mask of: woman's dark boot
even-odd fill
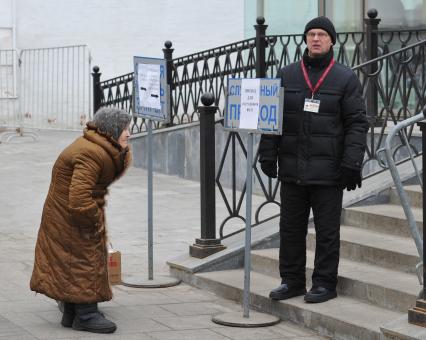
[[[76,315],[72,324],[72,328],[76,330],[86,331],[96,333],[113,333],[117,328],[116,324],[111,321],[106,319],[98,310],[96,302],[92,304],[75,304],[75,311]]]
[[[75,317],[75,305],[72,303],[62,302],[58,302],[58,307],[59,305],[60,310],[63,309],[63,314],[62,318],[61,323],[63,327],[72,327],[73,322]]]

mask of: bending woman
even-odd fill
[[[104,211],[105,199],[109,185],[120,177],[128,166],[131,158],[128,146],[130,115],[124,111],[114,108],[102,108],[96,112],[93,121],[88,122],[83,135],[62,151],[53,166],[51,182],[43,210],[35,251],[35,261],[30,284],[31,290],[41,293],[64,304],[64,313],[60,323],[65,327],[97,333],[112,333],[118,327],[98,311],[97,303],[112,300],[112,293],[108,279],[107,256],[107,236]]]

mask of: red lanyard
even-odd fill
[[[332,59],[331,60],[325,71],[323,73],[316,84],[314,88],[308,76],[303,60],[301,62],[301,66],[304,78],[312,93],[312,98],[316,92],[323,82],[326,76],[327,76],[335,62],[335,61],[336,60]]]

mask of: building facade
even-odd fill
[[[245,0],[244,5],[244,28],[246,37],[250,37],[254,36],[253,22],[257,16],[264,16],[268,25],[268,30],[269,34],[299,34],[303,32],[304,26],[309,19],[319,15],[327,15],[334,23],[338,32],[359,31],[363,29],[363,19],[369,9],[374,8],[378,11],[381,22],[380,24],[382,28],[417,28],[426,26],[426,0],[301,0],[297,1],[283,0]]]

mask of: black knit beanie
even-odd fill
[[[320,16],[320,17],[315,18],[308,22],[305,27],[304,34],[304,41],[306,44],[306,33],[310,30],[316,28],[325,30],[330,36],[333,44],[333,46],[336,42],[336,33],[335,28],[333,24],[328,18],[324,16]]]
[[[110,136],[118,142],[120,136],[123,131],[129,124],[132,116],[125,111],[115,108],[111,108],[102,108],[97,111],[92,122],[98,130],[99,132]]]

